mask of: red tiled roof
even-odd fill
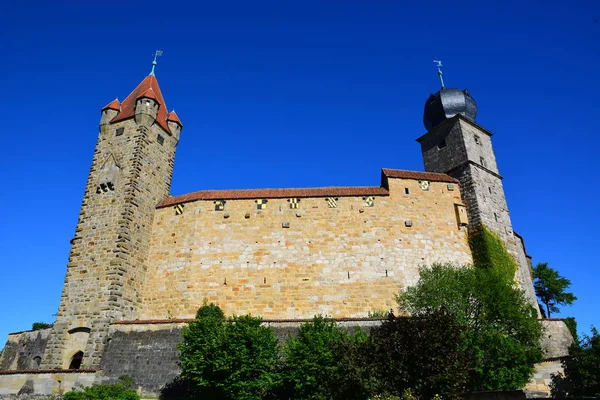
[[[121,104],[118,99],[116,99],[114,100],[101,109],[103,111],[107,109],[112,109],[118,111],[120,111],[121,107]]]
[[[183,126],[178,116],[175,112],[176,111],[171,111],[168,115],[167,117],[167,121],[170,121],[178,123],[181,126]]]
[[[137,99],[145,95],[150,88],[159,104],[157,115],[156,122],[165,132],[170,132],[167,125],[167,107],[161,92],[157,81],[154,75],[148,75],[125,99],[121,104],[121,112],[110,122],[113,123],[125,120],[134,117],[136,104]]]
[[[168,198],[162,201],[157,207],[160,208],[182,203],[199,200],[221,200],[271,198],[292,198],[296,197],[300,198],[313,197],[341,197],[364,196],[388,196],[389,192],[385,188],[379,187],[322,187],[320,188],[300,188],[278,189],[254,189],[232,190],[205,190],[182,195]]]
[[[378,196],[388,196],[390,192],[384,187],[323,187],[319,188],[295,188],[261,189],[219,190],[204,190],[167,198],[157,205],[157,209],[183,203],[200,200],[235,200],[267,198],[265,199],[283,198],[330,197]],[[384,177],[393,178],[419,180],[426,180],[440,182],[458,183],[457,180],[445,174],[425,172],[388,169],[381,169]]]
[[[160,101],[157,98],[153,91],[152,87],[149,87],[144,93],[137,97],[138,99],[141,98],[148,98],[156,100],[160,105]]]
[[[389,178],[411,179],[420,180],[426,180],[439,182],[460,183],[456,179],[446,174],[441,173],[423,172],[417,171],[399,170],[383,168],[382,171],[383,175]]]

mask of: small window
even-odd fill
[[[482,157],[480,157],[480,161],[481,167],[482,165],[485,169],[486,168],[486,164],[484,158]]]
[[[474,139],[476,144],[479,145],[481,145],[481,141],[479,136],[478,135],[474,135]]]
[[[437,146],[439,148],[437,149],[441,149],[445,147],[446,147],[446,142],[445,138],[443,139],[439,142]]]
[[[492,194],[492,188],[490,187],[488,187],[489,193]]]
[[[122,126],[121,128],[117,128],[116,131],[116,136],[120,136],[124,133],[124,129]]]
[[[405,193],[406,195],[410,194],[410,192],[409,188],[405,188]]]
[[[494,213],[495,222],[498,222],[498,217],[496,213]]]
[[[157,140],[159,144],[163,145],[164,143],[164,137],[162,135],[158,134],[157,136]]]

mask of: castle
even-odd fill
[[[522,239],[513,229],[492,144],[492,133],[476,123],[477,105],[467,90],[442,88],[425,103],[424,123],[428,132],[417,139],[422,150],[426,172],[382,169],[380,186],[200,191],[172,197],[170,187],[176,151],[183,125],[176,113],[168,110],[153,70],[122,102],[115,100],[102,108],[98,138],[69,257],[57,320],[50,329],[10,334],[0,362],[0,394],[35,393],[59,393],[74,387],[126,375],[135,377],[143,393],[154,393],[177,374],[175,345],[179,339],[179,331],[205,301],[218,303],[227,314],[257,314],[274,326],[284,327],[321,313],[351,324],[366,325],[378,322],[368,318],[369,313],[396,308],[394,295],[419,279],[419,267],[437,262],[472,263],[467,233],[484,225],[499,235],[519,265],[515,278],[537,310],[528,259]],[[562,321],[547,321],[547,360],[532,388],[541,391],[550,370],[556,371],[571,339]]]

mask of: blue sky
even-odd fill
[[[423,105],[429,94],[439,89],[433,58],[443,59],[447,87],[468,88],[479,105],[478,123],[491,131],[515,230],[525,237],[527,248],[535,262],[547,261],[569,279],[579,299],[573,307],[563,308],[563,316],[576,316],[583,331],[600,322],[597,310],[600,305],[598,254],[599,139],[600,38],[600,3],[591,1],[505,1],[486,6],[480,2],[308,1],[152,2],[9,2],[3,6],[0,33],[0,115],[2,122],[0,258],[0,342],[11,332],[29,329],[33,321],[53,322],[58,306],[69,250],[97,135],[101,107],[116,97],[123,99],[150,71],[153,51],[163,49],[156,73],[169,109],[175,109],[185,125],[177,153],[172,190],[174,195],[202,189],[323,186],[330,185],[379,185],[381,167],[423,170],[420,148],[414,140],[425,132],[422,122]]]

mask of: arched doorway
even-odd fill
[[[78,352],[74,354],[69,365],[69,369],[80,369],[82,361],[84,354],[82,351],[78,351]]]

